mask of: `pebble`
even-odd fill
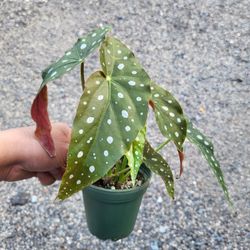
[[[162,203],[163,200],[161,196],[159,196],[157,200],[157,203]]]
[[[154,240],[150,242],[150,245],[149,250],[159,250],[158,241],[156,240]]]
[[[38,196],[32,195],[31,198],[31,202],[33,203],[37,203],[38,198],[36,197]]]
[[[160,234],[161,233],[165,233],[167,231],[168,227],[169,226],[160,226],[159,229]]]
[[[28,203],[29,201],[29,197],[31,196],[27,193],[23,192],[20,192],[18,193],[12,197],[11,197],[10,201],[12,206],[22,206]]]

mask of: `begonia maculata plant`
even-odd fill
[[[183,145],[187,140],[196,146],[204,156],[223,190],[227,200],[231,203],[228,192],[219,163],[215,158],[213,146],[210,140],[194,126],[184,113],[179,103],[173,95],[152,80],[129,48],[118,39],[107,35],[111,27],[101,27],[91,32],[78,40],[70,50],[66,51],[63,57],[45,69],[42,73],[42,83],[37,95],[33,102],[31,110],[32,117],[37,126],[35,134],[41,145],[47,152],[50,157],[55,157],[55,149],[51,134],[51,126],[47,109],[48,100],[47,95],[47,83],[54,80],[71,71],[78,65],[80,69],[83,93],[80,99],[73,125],[70,145],[67,157],[67,165],[58,194],[58,198],[63,200],[99,180],[104,180],[119,184],[129,181],[135,186],[140,167],[143,163],[153,172],[161,177],[164,182],[169,195],[174,199],[174,178],[171,168],[159,152],[167,143],[173,142],[178,152],[180,161],[180,176],[183,170],[182,163],[184,158]],[[164,141],[156,150],[152,147],[146,137],[146,124],[149,108],[152,108],[156,118],[156,122],[163,137]],[[85,83],[84,74],[84,61],[94,51],[99,47],[101,69],[91,74]]]

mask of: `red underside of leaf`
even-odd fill
[[[154,110],[155,109],[155,105],[153,101],[151,100],[149,100],[149,104],[152,108]]]
[[[182,175],[183,171],[183,167],[184,153],[178,150],[178,152],[180,163],[180,170],[179,177]]]
[[[32,118],[36,123],[36,129],[35,134],[39,141],[41,145],[46,151],[50,157],[55,157],[56,154],[53,140],[51,136],[51,125],[48,114],[47,108],[48,104],[47,87],[48,86],[44,86],[34,100],[31,109],[31,114]]]

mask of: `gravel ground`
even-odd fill
[[[250,249],[249,207],[250,189],[249,159],[250,151],[249,111],[250,53],[250,4],[248,0],[237,1],[233,0],[209,0],[205,1],[193,0],[172,1],[168,0],[137,1],[43,0],[1,0],[0,5],[0,130],[33,124],[29,112],[32,100],[41,82],[40,73],[52,60],[56,59],[82,35],[98,25],[108,23],[113,26],[113,34],[124,41],[131,47],[153,79],[162,84],[175,94],[194,123],[212,138],[227,181],[237,214],[230,210],[220,189],[206,163],[194,148],[186,147],[187,160],[183,177],[176,183],[176,202],[170,201],[159,178],[154,177],[150,187],[144,198],[134,231],[128,238],[116,242],[99,240],[88,232],[81,195],[78,194],[62,203],[55,203],[54,199],[58,189],[58,183],[50,187],[41,187],[35,179],[14,183],[0,183],[0,249],[151,249]],[[50,113],[53,121],[64,121],[71,125],[80,92],[79,73],[75,71],[49,85]],[[164,154],[176,171],[179,169],[175,151],[170,147]],[[154,144],[158,143],[159,135],[153,120],[149,120],[149,137]],[[88,59],[87,74],[98,67],[97,54]]]

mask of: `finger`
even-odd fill
[[[13,177],[13,181],[17,181],[31,178],[36,176],[36,173],[34,172],[30,172],[23,170],[25,171],[20,171],[20,173],[16,176]]]
[[[46,186],[49,185],[53,184],[56,180],[50,173],[46,172],[41,172],[43,173],[37,173],[37,177],[42,185]]]
[[[1,172],[1,176],[4,176],[1,178],[0,176],[0,181],[1,179],[12,182],[13,181],[17,181],[25,179],[28,179],[33,177],[37,175],[36,174],[35,172],[30,172],[23,169],[18,165],[16,165],[14,166],[6,168],[4,166],[3,169]]]

